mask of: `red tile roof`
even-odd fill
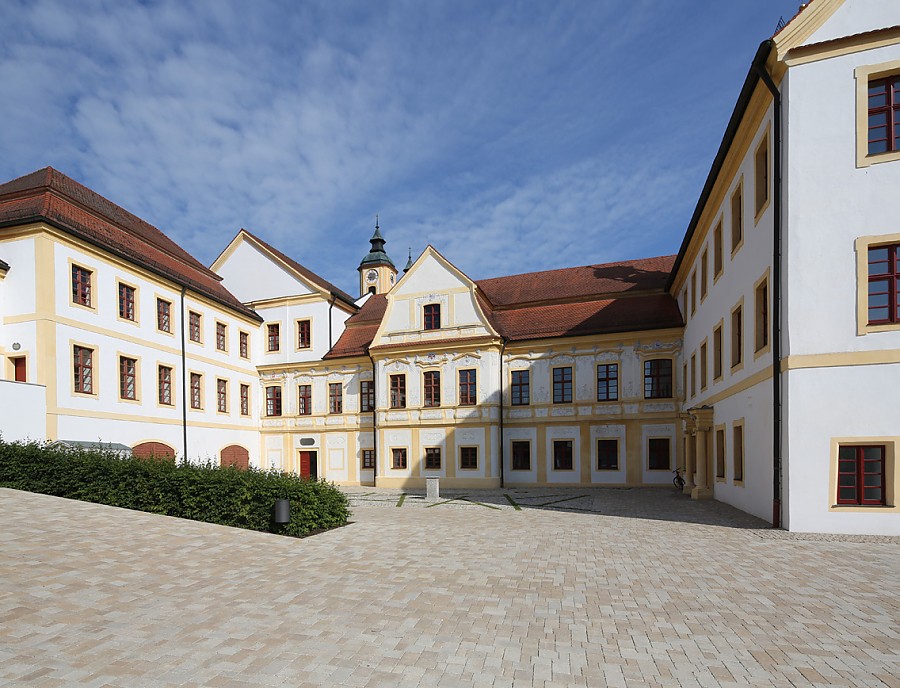
[[[336,294],[340,298],[347,303],[351,305],[355,305],[355,301],[352,297],[329,282],[325,280],[250,232],[245,229],[240,230],[247,235],[254,241],[258,243],[307,279],[332,294]]]
[[[49,167],[0,185],[0,228],[35,222],[45,222],[85,241],[207,297],[226,307],[257,320],[262,320],[253,310],[246,307],[220,284],[221,278],[203,265],[157,229],[54,169]]]
[[[378,328],[378,324],[365,326],[346,328],[341,336],[329,352],[324,355],[322,359],[328,359],[367,355],[369,345],[374,337]]]
[[[386,310],[387,303],[386,294],[373,294],[367,299],[358,312],[349,318],[346,323],[348,327],[358,324],[374,322],[379,324]]]

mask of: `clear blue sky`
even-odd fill
[[[0,2],[0,180],[6,181],[50,164],[159,228],[208,265],[243,226],[354,295],[358,289],[357,265],[366,252],[377,212],[390,256],[402,268],[410,245],[415,258],[429,242],[473,279],[676,253],[757,46],[798,10],[798,0],[594,0],[539,2],[381,0],[152,2],[55,0],[32,2]]]

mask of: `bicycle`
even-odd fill
[[[682,469],[681,467],[677,467],[673,472],[675,474],[673,479],[673,483],[675,487],[679,490],[683,490],[685,484],[685,480],[681,473]]]

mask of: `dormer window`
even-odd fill
[[[424,330],[431,330],[438,329],[441,327],[440,316],[440,304],[430,304],[424,306]]]

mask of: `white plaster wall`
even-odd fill
[[[328,433],[325,440],[327,460],[324,473],[319,475],[330,481],[345,482],[349,480],[349,460],[347,442],[347,433]],[[320,457],[320,464],[324,463]]]
[[[456,463],[456,478],[473,478],[490,477],[491,465],[491,459],[486,452],[485,431],[484,427],[474,428],[457,426],[454,430],[454,436],[456,448],[454,459]],[[474,446],[478,448],[478,469],[461,469],[459,448],[465,446]]]
[[[581,482],[581,459],[580,430],[579,426],[560,426],[550,425],[546,427],[545,455],[547,482],[555,484],[572,484]],[[573,453],[573,469],[569,471],[557,471],[553,469],[553,440],[571,440]]]
[[[874,30],[880,28],[885,28],[900,25],[900,5],[894,0],[847,0],[825,24],[815,31],[803,44],[807,45]]]
[[[642,481],[646,484],[660,484],[671,483],[676,459],[676,428],[674,424],[644,424],[641,430],[641,439]],[[649,438],[659,438],[668,436],[670,440],[670,470],[649,470],[648,442]]]
[[[504,477],[506,482],[515,483],[533,483],[537,481],[537,470],[539,451],[537,440],[537,427],[505,427],[503,432],[504,438]],[[519,470],[512,471],[512,441],[530,441],[531,454],[530,471]]]
[[[223,286],[244,303],[266,299],[288,296],[294,296],[312,293],[309,287],[247,242],[242,242],[216,272],[223,278]]]
[[[0,380],[0,437],[4,442],[27,441],[31,440],[40,441],[46,440],[46,388],[41,385]]]
[[[2,336],[0,340],[7,356],[26,356],[26,380],[30,382],[37,382],[37,343],[36,322],[9,323],[2,325]],[[21,346],[17,352],[12,348],[16,342]],[[5,360],[3,364],[5,374]]]
[[[446,428],[440,428],[424,427],[420,429],[419,438],[418,456],[421,463],[421,475],[425,477],[445,477],[447,462],[453,460],[452,456],[448,454],[446,438],[447,434]],[[439,447],[441,451],[441,469],[425,469],[425,448]]]
[[[0,256],[10,267],[6,277],[2,282],[4,294],[4,317],[34,313],[36,308],[35,269],[35,240],[29,237],[0,243]]]
[[[427,292],[432,292],[458,288],[465,285],[459,278],[432,255],[428,255],[415,269],[405,275],[402,281],[397,287],[393,295],[417,294]]]
[[[411,430],[402,428],[388,428],[384,434],[385,442],[383,447],[379,446],[377,460],[382,462],[379,469],[379,475],[394,478],[404,478],[412,476],[412,467],[415,460],[414,449],[411,438]],[[407,448],[407,469],[391,469],[392,455],[392,448]]]
[[[367,449],[374,449],[375,445],[374,432],[355,432],[357,452],[356,460],[359,467],[359,480],[362,482],[369,482],[374,480],[375,476],[375,471],[371,469],[362,470],[362,450]]]
[[[344,323],[350,315],[337,306],[330,307],[327,301],[315,301],[308,303],[270,308],[261,308],[256,311],[266,321],[259,326],[259,343],[254,359],[259,365],[288,364],[320,360],[338,340],[344,329]],[[297,349],[298,338],[296,320],[311,319],[311,347],[307,349]],[[276,352],[268,352],[267,327],[270,323],[280,323],[280,350]],[[332,321],[331,341],[329,343],[329,316]]]
[[[608,425],[592,425],[590,429],[591,437],[590,459],[591,463],[591,483],[606,484],[621,484],[626,482],[626,426],[622,424],[610,424]],[[597,439],[618,439],[618,470],[614,471],[606,470],[597,470]]]

